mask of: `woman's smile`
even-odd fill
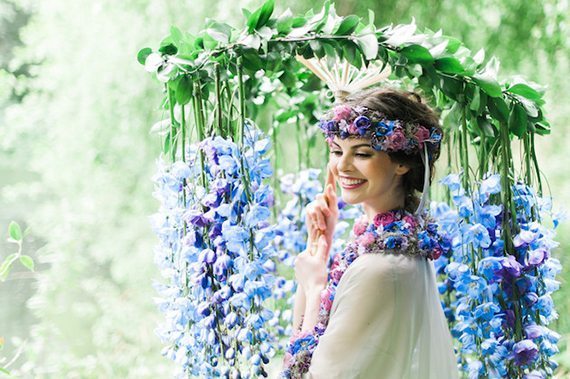
[[[363,185],[366,181],[367,180],[357,179],[350,179],[340,176],[339,179],[340,184],[343,189],[355,189]]]

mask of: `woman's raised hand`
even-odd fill
[[[321,290],[326,286],[328,274],[327,269],[327,262],[333,239],[334,231],[338,218],[338,209],[335,178],[327,165],[327,176],[324,193],[317,195],[315,200],[306,206],[306,223],[308,230],[308,240],[307,249],[297,256],[295,263],[295,275],[298,283],[303,287],[305,292],[309,292]]]
[[[328,248],[324,251],[325,255],[323,258],[328,258],[328,254],[332,245],[333,236],[335,227],[338,220],[338,210],[336,190],[336,184],[333,173],[327,164],[327,175],[324,193],[317,195],[314,201],[307,206],[306,213],[306,224],[308,229],[309,245],[308,247],[312,249],[311,253],[316,254],[318,250],[317,247],[319,243],[319,237],[323,235]]]

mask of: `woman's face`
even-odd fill
[[[355,138],[340,139],[336,135],[331,145],[329,162],[331,170],[342,189],[342,197],[345,202],[351,204],[363,203],[366,210],[377,211],[386,211],[404,205],[399,203],[403,201],[403,194],[399,188],[400,176],[406,173],[409,169],[405,166],[392,162],[388,154],[382,151],[376,151],[371,147],[369,139]]]

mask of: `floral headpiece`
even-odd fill
[[[327,142],[331,144],[334,136],[344,139],[351,137],[371,139],[371,145],[375,150],[387,152],[403,151],[407,154],[421,152],[426,144],[429,157],[438,149],[442,136],[439,129],[427,127],[417,123],[406,122],[399,120],[391,120],[385,115],[378,111],[374,111],[362,106],[353,107],[344,104],[333,107],[331,119],[320,119],[318,126],[325,134]]]

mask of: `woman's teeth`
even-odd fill
[[[345,185],[351,186],[352,185],[360,184],[366,181],[367,180],[358,180],[348,179],[340,178],[341,183]]]

